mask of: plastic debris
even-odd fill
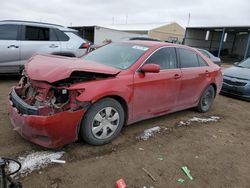
[[[120,178],[122,179],[117,180],[116,183],[116,188],[126,188],[127,187],[125,182],[124,179]]]
[[[176,181],[181,184],[184,183],[185,180],[181,178],[180,178]]]
[[[183,166],[182,169],[187,176],[190,180],[193,180],[193,178],[190,173],[190,170],[185,166]]]
[[[158,159],[158,160],[163,161],[164,159],[164,157],[160,156]]]
[[[137,148],[141,151],[144,151],[144,149],[142,148]]]
[[[60,160],[52,159],[51,162],[63,164],[67,163],[66,162],[65,160]]]

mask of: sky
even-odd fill
[[[0,0],[0,20],[8,20],[13,19],[22,20],[47,22],[67,26],[77,26],[119,24],[154,23],[176,22],[185,27],[188,25],[188,18],[190,13],[189,26],[206,26],[229,25],[250,25],[250,0],[44,0],[40,1],[30,0]]]

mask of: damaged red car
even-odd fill
[[[222,84],[222,77],[221,68],[217,66],[195,49],[180,45],[149,41],[129,41],[109,44],[90,53],[82,58],[73,58],[43,55],[37,55],[31,58],[25,66],[23,75],[18,85],[12,88],[9,97],[9,116],[14,129],[22,136],[29,141],[48,148],[56,148],[75,141],[80,138],[93,145],[102,145],[110,142],[118,136],[123,126],[142,120],[189,108],[195,107],[199,112],[205,112],[209,110],[216,95],[220,92]]]

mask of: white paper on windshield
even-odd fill
[[[135,45],[131,48],[144,51],[147,51],[149,48],[142,46]]]

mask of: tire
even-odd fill
[[[215,96],[215,91],[214,87],[210,85],[203,93],[200,98],[200,100],[198,106],[196,107],[197,111],[204,113],[208,111],[211,107],[213,103]]]
[[[117,100],[110,98],[105,98],[93,104],[84,116],[81,126],[80,133],[83,140],[92,145],[102,145],[106,144],[110,142],[116,138],[120,132],[124,124],[125,116],[124,110],[122,106]]]

